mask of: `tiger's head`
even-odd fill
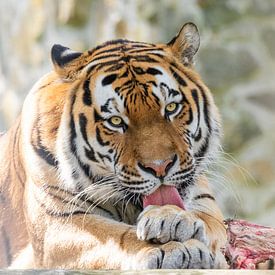
[[[103,192],[108,185],[117,190],[116,195],[121,196],[132,194],[149,195],[162,185],[175,186],[182,195],[187,186],[195,184],[196,178],[203,170],[217,149],[220,128],[219,115],[209,91],[193,68],[193,58],[199,47],[200,39],[195,24],[189,23],[184,25],[176,37],[167,44],[152,44],[120,40],[110,41],[84,53],[75,52],[60,45],[54,45],[52,49],[52,58],[55,70],[62,82],[72,83],[65,106],[57,136],[57,158],[62,179],[68,188],[83,190],[88,189],[92,185]]]

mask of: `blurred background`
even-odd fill
[[[52,68],[49,55],[52,44],[58,43],[76,50],[83,50],[91,48],[104,41],[116,38],[124,38],[149,42],[168,42],[179,30],[185,22],[192,21],[198,25],[201,35],[201,47],[196,59],[196,68],[212,91],[222,115],[224,132],[223,147],[219,161],[208,174],[226,218],[243,218],[263,224],[275,226],[275,0],[133,0],[2,0],[0,6],[0,132],[8,129],[20,111],[24,98],[36,80]]]

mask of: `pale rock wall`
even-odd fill
[[[209,173],[226,217],[240,217],[275,226],[275,48],[275,0],[137,0],[9,0],[2,0],[0,7],[0,131],[7,130],[19,112],[25,95],[38,78],[51,69],[49,54],[51,46],[56,42],[77,50],[83,50],[94,46],[103,41],[115,38],[125,38],[151,42],[168,42],[185,22],[192,21],[199,25],[202,41],[195,65],[214,94],[223,117],[224,133],[223,145],[225,153],[221,153],[221,159],[214,170]]]

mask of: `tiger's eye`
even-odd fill
[[[123,121],[122,120],[119,116],[114,116],[109,119],[111,120],[109,120],[112,125],[116,126],[120,126],[121,125]]]
[[[169,104],[168,104],[165,109],[166,111],[170,113],[175,111],[176,110],[178,105],[176,104],[178,103],[173,102]]]

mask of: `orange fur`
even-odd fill
[[[90,90],[96,89],[96,80],[104,74],[104,70],[99,68],[89,73],[89,67],[99,57],[105,62],[113,62],[118,66],[121,58],[126,59],[136,54],[125,54],[125,50],[131,50],[135,42],[119,42],[107,44],[85,53],[63,66],[54,62],[55,71],[50,73],[39,80],[26,99],[23,108],[22,114],[16,123],[5,135],[0,137],[0,176],[0,254],[5,256],[0,258],[0,266],[5,267],[14,262],[12,268],[53,268],[116,269],[135,268],[159,248],[159,245],[137,239],[135,224],[140,212],[131,201],[125,205],[121,202],[116,205],[102,202],[98,206],[103,207],[111,213],[119,212],[124,214],[123,223],[91,212],[91,207],[86,200],[76,206],[71,203],[75,198],[76,189],[63,187],[68,183],[62,179],[56,162],[60,160],[60,152],[66,144],[65,128],[71,136],[74,125],[79,119],[80,114],[87,119],[85,126],[87,139],[91,139],[97,134],[95,126],[97,122],[92,117],[91,107],[83,103],[83,86],[87,78],[91,78],[89,85]],[[104,142],[110,144],[118,151],[121,150],[120,163],[129,166],[129,173],[133,173],[137,160],[143,163],[149,163],[159,159],[166,159],[176,152],[185,164],[192,158],[187,154],[190,146],[182,137],[183,121],[188,121],[188,112],[196,107],[190,92],[185,95],[190,103],[181,119],[173,124],[163,119],[153,98],[148,95],[148,105],[143,105],[143,99],[140,95],[143,86],[156,80],[155,75],[149,74],[140,76],[136,75],[133,91],[137,98],[135,103],[127,102],[129,116],[133,125],[124,135],[118,132],[108,135],[102,123],[98,127],[100,134],[104,133]],[[174,65],[177,74],[182,76],[188,85],[182,89],[190,91],[200,86],[207,97],[209,105],[218,124],[219,117],[211,95],[190,64],[190,46],[193,41],[177,41],[183,34],[179,33],[175,43],[166,45],[161,44],[150,46],[164,53],[163,57],[153,55],[145,51],[144,55],[155,59],[157,64],[171,77],[175,77],[169,69],[170,64]],[[209,249],[217,255],[225,239],[225,231],[222,222],[222,216],[214,201],[205,198],[200,201],[205,211],[191,210],[192,215],[204,221],[210,240]],[[113,71],[119,75],[123,75],[127,68],[141,67],[145,72],[152,65],[149,61],[126,61],[125,66]],[[199,176],[196,183],[198,195],[202,192],[210,193],[206,178]],[[113,89],[124,86],[125,79],[117,79],[112,84]],[[182,52],[189,52],[183,66],[180,59]],[[108,57],[110,51],[116,53],[117,57]],[[32,256],[28,261],[24,257],[24,253]],[[108,170],[101,162],[97,167]],[[120,96],[128,96],[125,89]],[[76,135],[80,135],[81,129],[77,128]],[[151,85],[147,92],[153,94]],[[204,98],[199,94],[199,99],[202,103]],[[94,107],[95,111],[100,112],[99,107]],[[132,75],[125,80],[132,81]],[[119,46],[122,50],[113,50]],[[112,65],[107,65],[106,71]],[[64,140],[59,139],[63,135]],[[96,65],[101,66],[99,61]]]

